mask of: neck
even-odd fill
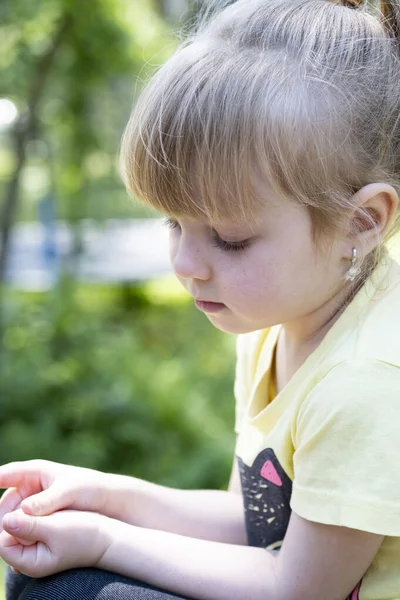
[[[345,309],[349,304],[355,293],[354,289],[347,286],[337,293],[324,304],[311,313],[297,320],[283,323],[279,338],[279,344],[283,345],[285,349],[285,354],[295,359],[305,359],[321,342],[329,330],[338,319]]]

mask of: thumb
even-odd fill
[[[45,520],[40,517],[38,517],[27,515],[20,509],[11,513],[7,513],[3,518],[2,524],[5,531],[16,538],[32,542],[43,541],[45,533],[43,525]]]
[[[29,515],[42,516],[46,516],[68,507],[68,494],[66,490],[62,490],[53,485],[52,487],[37,494],[29,497],[22,501],[21,506],[24,512]]]

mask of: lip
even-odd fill
[[[224,304],[199,300],[195,299],[195,303],[198,309],[202,310],[203,312],[212,313],[220,312],[222,310],[227,307]]]

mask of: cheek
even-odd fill
[[[179,248],[179,240],[178,236],[175,232],[171,231],[169,237],[169,243],[168,247],[169,251],[169,259],[170,263],[175,275],[179,278],[175,270],[175,262],[178,254]]]
[[[237,299],[244,299],[250,305],[258,308],[260,304],[267,306],[277,306],[285,302],[287,298],[296,295],[300,281],[304,273],[304,264],[298,254],[294,253],[276,252],[272,249],[265,258],[266,253],[250,257],[243,266],[236,271],[236,276],[231,281],[235,289]]]
[[[246,299],[251,303],[253,299],[258,302],[260,298],[268,294],[276,287],[279,274],[279,270],[275,262],[267,260],[262,256],[254,254],[250,254],[243,257],[241,261],[236,260],[220,265],[220,274],[222,287],[226,290],[232,292],[233,298],[240,299]]]
[[[169,240],[168,244],[169,252],[169,258],[171,262],[171,264],[176,255],[177,249],[177,243],[176,236],[174,236],[171,231],[169,234]]]

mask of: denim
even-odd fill
[[[181,596],[155,588],[149,585],[113,573],[91,568],[83,568],[62,572],[48,577],[37,579],[33,579],[24,575],[16,574],[7,569],[6,584],[6,600],[147,600],[190,600]]]

